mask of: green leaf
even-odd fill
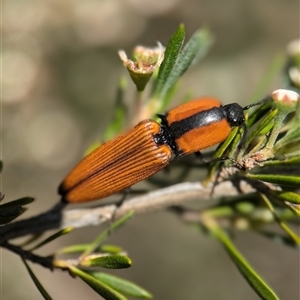
[[[231,258],[241,273],[253,289],[259,296],[261,299],[272,300],[279,300],[279,299],[272,290],[255,271],[249,264],[246,260],[233,244],[228,236],[217,224],[207,226],[214,235],[223,245]]]
[[[81,253],[87,250],[90,245],[91,244],[77,244],[73,245],[61,248],[57,253],[66,254],[77,253]]]
[[[173,84],[167,84],[168,79],[171,72],[177,60],[178,56],[183,44],[185,37],[185,29],[183,24],[181,24],[176,32],[174,33],[169,42],[164,55],[164,59],[160,67],[160,68],[154,93],[154,98],[160,99],[164,99],[167,91],[171,88]]]
[[[73,229],[72,227],[68,227],[68,228],[63,229],[50,236],[32,248],[31,247],[31,251],[35,250],[45,245],[62,236],[71,232]]]
[[[257,122],[263,118],[269,113],[272,108],[272,100],[270,97],[270,101],[267,101],[263,104],[257,108],[252,112],[249,115],[246,122],[248,127],[251,127]],[[251,101],[250,103],[252,103]]]
[[[296,204],[300,204],[300,195],[296,193],[289,191],[272,191],[272,195],[284,201],[287,201]]]
[[[100,247],[100,244],[104,242],[104,241],[109,235],[113,230],[115,230],[124,224],[129,218],[133,216],[133,211],[130,211],[130,212],[112,224],[111,224],[110,228],[109,228],[105,230],[95,239],[81,256],[81,259],[86,256],[90,254]]]
[[[240,128],[236,127],[235,128],[231,130],[231,132],[225,141],[220,144],[217,148],[214,154],[213,158],[214,159],[212,160],[221,158],[225,152],[229,147],[232,144],[230,143],[234,143],[235,139],[236,136]],[[215,172],[218,167],[222,162],[217,162],[219,163],[212,163],[209,168],[208,173],[207,179],[211,180],[210,179]]]
[[[178,57],[165,83],[163,90],[163,94],[167,94],[170,88],[174,86],[179,79],[189,67],[197,59],[205,55],[212,44],[213,39],[210,33],[207,29],[201,29],[197,30],[186,44],[183,49],[178,55]],[[165,109],[168,103],[166,100],[160,110]]]
[[[90,246],[90,244],[75,244],[77,245],[73,245],[65,247],[59,250],[59,253],[65,253],[63,254],[72,253],[81,253],[87,250]],[[105,245],[100,245],[99,249],[95,249],[103,253],[117,254],[123,251],[123,250],[121,247],[113,245],[109,245],[103,244]]]
[[[268,131],[270,130],[274,123],[274,119],[277,114],[277,110],[273,110],[260,121],[258,125],[251,133],[247,138],[246,143],[246,148],[248,147],[252,140],[264,130],[268,127]]]
[[[18,245],[21,247],[25,247],[31,244],[41,237],[42,236],[43,236],[45,232],[41,232],[37,234],[34,234],[30,236],[20,244]]]
[[[117,291],[110,287],[106,284],[89,274],[73,266],[69,266],[70,271],[75,275],[79,277],[86,283],[97,293],[107,300],[126,300],[128,299]]]
[[[299,165],[300,167],[300,156],[295,156],[297,157],[286,158],[282,160],[272,160],[264,162],[264,166],[278,166],[295,165]]]
[[[284,146],[277,150],[278,149],[274,147],[273,150],[275,154],[281,156],[281,155],[287,158],[291,158],[296,156],[300,156],[300,147],[299,149],[300,142],[300,138],[298,139],[284,145]]]
[[[100,251],[105,253],[116,254],[117,254],[123,251],[124,250],[120,247],[115,245],[112,245],[104,244],[100,246]]]
[[[108,269],[119,269],[128,268],[130,267],[132,263],[129,257],[128,257],[124,255],[105,255],[102,254],[98,255],[93,255],[85,257],[80,262],[81,266],[94,267],[100,267]]]
[[[99,272],[92,272],[91,275],[100,280],[109,286],[121,293],[138,298],[142,298],[151,299],[152,295],[147,291],[141,287],[134,283],[130,281],[122,279],[122,278],[105,273]]]
[[[3,163],[1,159],[0,161],[0,172],[2,172],[3,167]]]
[[[47,300],[51,300],[52,299],[51,297],[44,288],[31,269],[27,263],[23,258],[22,260],[29,274],[35,285],[43,297],[43,298]]]
[[[226,150],[230,147],[231,149],[235,149],[237,146],[241,138],[241,136],[239,132],[240,128],[238,127],[234,127],[236,128],[232,129],[229,135],[226,140],[219,145],[216,152],[214,156],[214,158],[222,157]]]
[[[187,47],[191,40],[191,45],[189,46],[195,54],[195,56],[191,62],[191,64],[195,64],[205,56],[206,56],[209,50],[212,46],[214,42],[214,38],[211,33],[209,29],[205,28],[201,28],[196,31],[186,45],[183,50],[183,51],[187,51]]]
[[[284,222],[280,220],[278,221],[280,222],[278,222],[280,226],[289,236],[297,245],[300,245],[300,237]]]
[[[260,193],[260,195],[262,199],[268,208],[272,213],[278,224],[295,242],[296,244],[300,244],[300,237],[284,222],[281,217],[275,210],[271,202],[268,198],[267,195]]]
[[[263,181],[279,185],[284,186],[290,187],[299,188],[300,184],[300,177],[298,176],[281,175],[267,174],[254,174],[247,173],[245,176],[252,179],[257,180]]]
[[[211,45],[213,40],[210,32],[206,29],[200,29],[195,32],[179,54],[176,63],[171,71],[170,76],[176,78],[174,82],[178,80],[195,60],[207,53],[208,49]]]
[[[276,143],[274,147],[275,151],[276,151],[282,148],[295,141],[299,140],[300,136],[300,127],[299,127],[292,131],[289,131],[284,137],[277,142]]]

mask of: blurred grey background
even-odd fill
[[[73,165],[81,158],[82,154],[95,139],[101,137],[112,116],[117,84],[121,75],[128,75],[117,55],[118,49],[125,49],[129,54],[135,45],[155,46],[159,40],[164,46],[181,21],[185,24],[188,38],[198,28],[205,25],[210,28],[215,38],[215,44],[207,57],[183,76],[176,102],[189,90],[198,96],[211,95],[218,97],[225,103],[232,102],[247,103],[276,54],[285,52],[286,44],[299,36],[299,2],[295,0],[225,0],[184,0],[143,0],[106,0],[66,1],[10,0],[2,3],[3,24],[2,31],[2,99],[1,122],[2,130],[1,145],[4,167],[0,190],[6,194],[6,202],[26,195],[37,198],[23,218],[45,210],[58,201],[57,186]],[[257,299],[217,241],[200,234],[166,211],[147,215],[137,216],[111,238],[108,243],[115,243],[127,250],[133,261],[133,267],[127,270],[111,272],[134,281],[153,293],[156,299]],[[236,234],[235,243],[249,261],[274,289],[282,299],[289,300],[299,299],[299,256],[297,251],[265,239],[251,232]],[[39,294],[18,257],[1,250],[1,299],[41,299]],[[66,273],[57,271],[53,273],[33,264],[33,269],[54,299],[100,299],[97,295],[78,279],[73,279]],[[74,242],[88,242],[102,231],[103,227],[79,230],[40,250],[40,254],[49,254],[59,247]],[[128,102],[134,95],[133,85],[129,82]],[[275,83],[269,89],[280,87]]]

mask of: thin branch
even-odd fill
[[[59,203],[50,210],[37,216],[24,220],[3,226],[0,231],[0,244],[4,244],[7,240],[30,234],[37,234],[52,229],[58,229],[65,228],[70,226],[76,228],[91,226],[96,226],[124,215],[130,211],[134,211],[134,214],[147,213],[164,209],[171,206],[183,204],[188,201],[198,199],[202,201],[211,199],[212,185],[204,186],[199,182],[185,182],[151,192],[144,195],[135,197],[125,202],[120,206],[113,204],[99,207],[89,208],[72,208],[64,211],[64,205]],[[213,197],[230,196],[238,195],[240,192],[236,188],[231,181],[219,183],[214,190]],[[246,194],[254,190],[250,186],[244,182],[240,182],[239,188]]]
[[[118,218],[124,215],[130,211],[134,211],[135,214],[147,213],[161,210],[174,205],[181,205],[189,201],[197,199],[202,201],[209,200],[211,197],[212,185],[204,186],[199,182],[185,182],[151,192],[144,195],[135,197],[123,203],[121,208],[114,204],[96,208],[71,209],[63,212],[61,228],[69,227],[70,226],[75,228],[77,227],[96,226],[110,220],[114,217]],[[215,188],[213,197],[234,196],[240,193],[232,183],[231,180],[220,184]],[[253,191],[250,185],[245,182],[241,182],[240,188],[245,194]]]
[[[66,205],[62,203],[57,203],[54,207],[47,211],[36,216],[23,220],[16,222],[11,223],[4,226],[0,227],[0,245],[4,244],[7,240],[20,237],[29,234],[39,234],[51,229],[55,229],[60,227],[61,222],[62,218],[62,210]]]
[[[53,262],[53,256],[45,256],[47,257],[40,256],[35,254],[30,251],[25,250],[19,247],[8,243],[4,243],[2,246],[7,249],[8,249],[12,252],[20,256],[25,260],[28,260],[34,263],[40,264],[41,265],[51,270],[53,270],[53,265],[52,260]]]

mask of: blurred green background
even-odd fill
[[[154,47],[159,40],[164,46],[181,21],[185,24],[188,37],[201,26],[208,26],[215,37],[215,45],[204,61],[190,69],[182,79],[180,89],[174,100],[179,102],[188,90],[199,96],[211,95],[218,97],[225,103],[234,102],[247,103],[275,55],[285,52],[286,46],[292,39],[299,38],[299,2],[295,0],[222,0],[163,0],[102,0],[70,1],[9,0],[2,3],[2,108],[1,121],[2,131],[1,144],[4,169],[2,176],[1,191],[6,194],[6,201],[25,196],[32,196],[36,198],[25,217],[44,211],[58,201],[57,185],[95,139],[100,138],[112,117],[117,84],[121,75],[129,77],[117,54],[118,49],[124,49],[128,53],[138,44]],[[198,233],[167,212],[161,212],[148,215],[137,216],[118,232],[114,234],[109,242],[118,244],[128,251],[134,265],[129,270],[112,272],[132,280],[151,291],[157,299],[239,299],[248,300],[257,298],[233,265],[217,241]],[[282,299],[289,300],[299,299],[299,256],[297,251],[263,238],[251,232],[236,234],[236,244],[249,261],[274,289]],[[39,294],[18,257],[2,250],[1,259],[1,299],[41,299]],[[32,267],[50,294],[55,299],[100,299],[97,295],[82,282],[61,272],[52,273],[38,266]],[[39,252],[46,255],[61,246],[75,242],[90,242],[103,228],[80,229]],[[134,85],[130,82],[126,99],[129,104],[134,95]],[[275,83],[269,89],[281,87]]]

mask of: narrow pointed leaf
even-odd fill
[[[179,54],[175,64],[173,66],[168,78],[165,83],[163,90],[166,90],[165,94],[167,94],[170,88],[174,86],[179,79],[194,61],[202,56],[207,53],[208,49],[212,44],[213,40],[210,33],[207,29],[200,29],[202,30],[197,30],[186,44],[183,49]],[[169,102],[165,101],[164,105],[161,110],[165,108]]]
[[[97,255],[93,255],[90,257],[86,257],[79,263],[83,266],[94,267],[100,267],[110,269],[119,269],[128,268],[132,265],[131,259],[124,255],[103,255],[99,256]]]
[[[238,127],[235,127],[231,132],[225,141],[219,145],[214,156],[216,158],[221,157],[229,146],[234,142],[234,140],[238,133],[239,129]]]
[[[210,230],[214,235],[223,245],[231,258],[241,273],[253,289],[259,296],[261,299],[270,300],[280,300],[272,290],[254,270],[242,255],[236,248],[231,241],[228,236],[221,228],[216,225],[213,226],[209,226]]]
[[[210,31],[206,28],[203,28],[196,31],[191,38],[187,43],[182,52],[180,55],[180,59],[186,59],[183,57],[188,56],[192,56],[193,58],[189,63],[189,59],[187,63],[190,64],[188,65],[197,63],[200,60],[207,54],[214,42],[214,39]],[[189,51],[190,55],[187,55]],[[194,55],[193,53],[195,53],[195,57]]]
[[[116,254],[117,254],[123,251],[124,250],[120,247],[115,245],[112,245],[104,244],[100,246],[100,251],[105,253]]]
[[[102,232],[90,245],[83,254],[82,253],[81,259],[86,256],[90,254],[98,248],[100,247],[100,244],[104,242],[104,241],[109,235],[113,230],[115,230],[124,224],[129,218],[133,216],[133,211],[132,211],[127,214],[113,223],[110,227]]]
[[[67,246],[62,248],[58,251],[55,253],[66,254],[77,253],[81,253],[87,250],[90,245],[91,244],[74,244],[76,245]]]
[[[111,275],[106,273],[98,272],[92,272],[91,274],[95,277],[114,289],[123,294],[124,294],[138,298],[142,298],[151,299],[152,295],[147,291],[143,288],[132,282],[121,278],[116,276]]]
[[[300,245],[300,239],[299,235],[296,234],[285,222],[281,221],[279,223],[280,226],[288,235],[297,245]]]
[[[270,102],[267,102],[255,109],[249,116],[247,120],[247,125],[250,129],[256,122],[258,122],[266,116],[270,111],[272,107],[271,106],[272,101],[270,97]],[[248,103],[252,103],[254,102],[250,102]],[[256,102],[258,98],[259,99],[258,97],[256,100]]]
[[[290,202],[296,204],[300,204],[300,195],[296,193],[288,191],[273,191],[272,195],[273,194],[276,197],[281,199],[281,200]]]
[[[203,30],[197,30],[186,44],[183,49],[180,53],[178,57],[178,59],[175,66],[174,67],[171,72],[172,76],[177,76],[177,80],[188,68],[192,63],[197,55],[202,46],[204,37],[205,35],[205,39],[208,39],[208,32],[209,31],[201,29]]]
[[[52,300],[51,296],[49,295],[42,285],[33,272],[27,263],[23,258],[22,260],[29,274],[35,285],[45,300]]]
[[[28,238],[28,239],[24,241],[24,242],[20,244],[20,247],[24,247],[31,244],[41,237],[44,233],[45,232],[40,232],[42,233],[35,234],[29,237]]]
[[[251,174],[249,173],[244,176],[247,176],[249,178],[253,179],[267,182],[283,186],[298,188],[300,185],[300,177],[298,176],[281,175],[267,174]]]
[[[173,35],[170,40],[168,44],[164,55],[164,59],[160,67],[160,68],[154,93],[154,97],[159,99],[163,99],[167,90],[173,85],[166,85],[169,75],[175,64],[184,41],[185,35],[185,29],[183,24],[181,24],[178,29]]]
[[[300,244],[300,237],[285,223],[280,215],[278,215],[273,206],[271,201],[269,199],[265,194],[260,193],[260,195],[262,199],[268,208],[272,213],[278,224],[295,242],[296,244]]]
[[[86,283],[97,293],[107,300],[126,300],[128,299],[117,291],[110,287],[108,285],[97,279],[91,275],[73,266],[69,266],[70,271],[75,275],[79,277]]]
[[[300,127],[299,127],[292,131],[289,131],[284,137],[275,144],[275,148],[276,150],[281,148],[288,144],[297,139],[299,139],[300,135]]]
[[[265,131],[268,126],[268,130],[267,132],[272,128],[274,121],[274,119],[277,114],[277,110],[273,110],[267,115],[263,118],[258,125],[247,138],[246,145],[247,148],[249,144],[250,144],[252,140],[264,130]]]
[[[81,253],[87,250],[90,246],[90,244],[75,244],[77,245],[73,245],[65,247],[61,249],[60,249],[58,253],[65,253],[63,254],[72,253]],[[109,245],[103,244],[105,245],[99,245],[101,246],[97,249],[94,250],[99,251],[103,253],[117,254],[123,251],[123,250],[121,247],[113,245]]]
[[[68,227],[68,228],[63,229],[50,236],[32,248],[31,251],[35,250],[45,245],[62,236],[71,232],[73,229],[72,227]]]
[[[225,152],[231,144],[235,139],[236,136],[239,129],[237,127],[233,129],[225,141],[218,146],[213,157],[216,159],[221,158]],[[218,162],[220,163],[212,163],[209,168],[207,178],[210,182],[210,179],[217,169],[218,167],[222,162]]]
[[[273,148],[274,153],[285,156],[287,158],[291,158],[300,155],[300,150],[299,146],[300,142],[300,138],[298,139],[292,141],[292,142],[285,145],[279,149],[278,148],[278,151],[276,147]]]
[[[290,165],[294,165],[297,166],[298,164],[300,168],[300,156],[296,156],[296,157],[287,158],[282,160],[273,160],[264,162],[264,166],[279,166],[284,165],[282,166]]]

